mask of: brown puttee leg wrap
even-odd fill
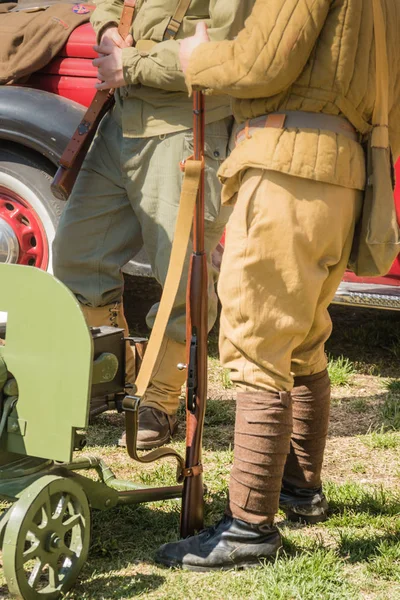
[[[290,392],[245,392],[238,394],[235,431],[234,462],[230,481],[228,513],[235,518],[258,525],[272,523],[278,508],[282,479],[285,463],[290,447],[290,440],[292,429],[292,413]]]
[[[293,430],[291,442],[290,453],[287,459],[284,474],[284,483],[297,488],[306,489],[318,489],[321,485],[321,474],[329,423],[330,405],[330,380],[327,370],[314,375],[295,378],[294,387],[292,391],[293,413]]]

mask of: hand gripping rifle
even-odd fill
[[[106,90],[97,91],[91,103],[59,161],[59,167],[53,180],[51,187],[52,192],[55,197],[61,200],[67,201],[74,185],[86,155],[93,140],[98,127],[103,117],[114,104],[114,89]],[[136,0],[124,0],[123,10],[118,28],[119,35],[125,40],[129,33],[133,21],[135,8],[136,4]]]
[[[207,344],[208,322],[207,316],[208,286],[207,264],[204,243],[204,100],[202,93],[194,93],[194,154],[181,164],[184,173],[179,210],[177,218],[168,271],[161,300],[154,325],[135,384],[133,394],[125,397],[123,404],[126,420],[126,443],[129,456],[136,461],[143,463],[150,463],[162,458],[173,457],[178,462],[177,482],[183,484],[181,527],[181,537],[186,537],[203,527],[203,491],[201,455],[202,437],[207,391]],[[187,292],[187,438],[186,458],[184,459],[172,448],[160,448],[144,455],[137,454],[138,413],[141,401],[148,387],[160,349],[179,285],[183,269],[193,221],[193,253],[191,259]],[[182,492],[181,488],[171,488],[171,493]],[[165,488],[159,493],[166,494]]]

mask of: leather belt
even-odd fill
[[[252,133],[256,130],[262,128],[267,128],[313,130],[324,130],[343,135],[355,141],[360,142],[360,137],[356,129],[352,126],[348,120],[342,117],[320,113],[316,113],[301,111],[289,111],[272,113],[251,119],[245,122],[238,130],[236,134],[236,145],[246,139],[250,138]]]

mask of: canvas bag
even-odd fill
[[[394,200],[394,173],[389,138],[388,118],[389,94],[389,74],[384,17],[382,7],[381,0],[372,0],[374,19],[374,29],[376,53],[376,99],[373,117],[373,124],[371,133],[368,138],[366,151],[367,159],[367,181],[361,218],[357,224],[349,264],[349,268],[358,276],[377,276],[387,274],[400,251],[400,235]]]

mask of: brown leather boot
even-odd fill
[[[280,506],[290,520],[304,522],[310,524],[326,520],[328,511],[328,504],[322,491],[321,474],[328,430],[330,409],[330,381],[327,369],[322,372],[309,376],[296,377],[292,391],[293,409],[293,430],[290,451],[286,461],[280,502]]]
[[[169,415],[157,409],[147,406],[141,406],[139,409],[139,427],[137,449],[142,450],[157,448],[167,444],[178,429],[177,415]]]
[[[292,406],[290,392],[239,392],[237,403],[234,449],[234,461],[230,483],[228,514],[239,520],[256,525],[272,524],[279,505],[279,497],[286,458],[290,448],[290,441],[292,430]]]
[[[176,415],[179,405],[179,397],[186,378],[186,370],[180,371],[177,366],[180,363],[184,363],[186,358],[186,345],[175,341],[165,336],[156,363],[149,386],[142,400],[139,410],[139,426],[137,442],[137,449],[148,450],[159,447],[169,442],[177,429],[177,419]],[[126,437],[124,433],[117,444],[121,447],[126,447]]]
[[[177,415],[169,415],[155,408],[147,406],[140,406],[138,418],[139,422],[137,441],[137,450],[149,450],[157,448],[169,443],[171,439],[178,429]],[[124,432],[118,442],[118,447],[126,448],[126,432]]]

